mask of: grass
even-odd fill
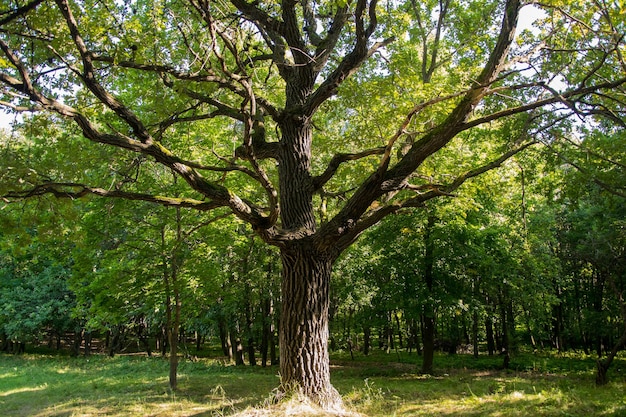
[[[594,358],[575,356],[559,356],[551,354],[521,354],[511,359],[511,370],[500,370],[501,358],[441,355],[434,358],[438,371],[434,376],[423,376],[416,373],[421,359],[416,355],[375,353],[367,357],[358,354],[353,361],[348,354],[334,353],[332,364],[332,382],[342,394],[348,408],[365,416],[575,416],[626,416],[626,359],[621,358],[612,366],[610,385],[598,388],[594,384]],[[179,391],[172,393],[167,388],[167,360],[135,356],[75,358],[37,354],[17,356],[0,355],[0,408],[2,416],[31,416],[35,417],[70,416],[227,416],[260,415],[257,407],[264,405],[279,381],[277,367],[235,367],[210,358],[182,362],[179,371]],[[262,415],[302,415],[291,409],[281,407]]]

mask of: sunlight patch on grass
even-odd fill
[[[27,387],[19,388],[11,390],[0,392],[0,397],[4,397],[16,394],[28,392],[32,392],[45,390],[47,388],[47,384],[44,384],[37,387]]]
[[[14,377],[18,376],[17,369],[14,369],[14,372],[6,372],[0,373],[0,379],[9,378],[16,378]]]
[[[161,358],[123,357],[112,358],[95,356],[90,359],[40,356],[20,357],[0,355],[0,416],[58,417],[63,416],[162,417],[223,416],[336,416],[341,414],[319,413],[314,406],[300,402],[272,404],[267,395],[280,384],[276,368],[226,366],[215,361],[201,359],[193,362],[181,362],[178,392],[172,394],[168,387],[168,363]],[[626,382],[620,374],[607,387],[595,388],[593,370],[596,363],[582,364],[571,358],[549,357],[545,360],[534,355],[515,357],[520,366],[513,370],[494,369],[478,363],[479,367],[471,368],[471,357],[439,357],[443,369],[434,376],[419,375],[415,364],[393,362],[391,357],[381,355],[361,361],[343,361],[340,366],[333,367],[332,382],[342,395],[347,411],[342,415],[377,417],[431,416],[454,417],[600,416],[609,417],[626,416]]]

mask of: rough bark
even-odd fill
[[[326,409],[340,408],[342,403],[340,395],[330,383],[330,367],[327,341],[329,333],[328,321],[329,299],[329,287],[332,263],[332,258],[316,252],[311,245],[297,245],[296,247],[282,250],[281,255],[283,268],[281,324],[281,330],[279,334],[280,352],[280,367],[282,390],[287,393],[295,392],[304,395]]]

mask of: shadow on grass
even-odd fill
[[[168,362],[160,358],[95,356],[89,359],[37,356],[0,356],[0,415],[44,417],[61,416],[244,416],[249,409],[251,415],[284,415],[280,414],[258,414],[250,408],[262,405],[279,383],[277,368],[245,367],[228,366],[215,360],[202,359],[195,362],[182,362],[179,371],[179,390],[172,394],[167,387]],[[518,359],[518,370],[500,370],[496,361],[485,359],[472,369],[469,358],[438,358],[441,370],[434,377],[417,374],[418,360],[397,362],[388,356],[379,356],[352,361],[338,356],[332,363],[332,383],[343,394],[347,407],[368,416],[564,416],[626,416],[626,380],[617,370],[609,387],[595,388],[592,367],[586,370],[572,359],[555,359],[536,356]],[[618,366],[626,365],[622,359]]]
[[[24,416],[43,417],[76,415],[87,416],[179,416],[202,415],[228,415],[236,410],[259,404],[279,382],[274,370],[242,369],[210,363],[181,363],[179,377],[179,389],[174,394],[168,389],[167,372],[167,361],[156,358],[114,358],[96,357],[85,359],[41,358],[35,361],[28,357],[0,356],[0,407],[2,416]],[[66,361],[72,365],[67,367]]]

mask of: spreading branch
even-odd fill
[[[113,111],[132,128],[135,135],[144,143],[151,143],[152,139],[151,136],[140,120],[131,110],[112,95],[96,80],[96,70],[93,64],[91,51],[88,49],[84,40],[80,33],[78,25],[67,1],[68,0],[57,0],[56,2],[65,20],[73,41],[81,57],[83,66],[83,71],[80,75],[86,87],[104,104]]]
[[[12,191],[3,195],[2,199],[8,203],[49,194],[57,198],[78,199],[93,195],[102,197],[142,201],[158,204],[164,206],[192,208],[201,211],[208,211],[223,206],[223,204],[210,201],[203,201],[187,198],[176,198],[140,193],[129,192],[120,190],[109,190],[91,187],[83,184],[71,183],[62,183],[51,182],[37,185],[30,189],[21,191]]]
[[[336,154],[331,160],[323,173],[313,178],[314,189],[319,190],[332,178],[342,163],[349,161],[353,161],[374,155],[379,155],[385,152],[385,148],[381,147],[355,153],[344,153]]]
[[[414,144],[395,166],[387,170],[387,163],[382,164],[383,169],[379,168],[366,179],[334,218],[322,227],[322,234],[326,236],[320,244],[325,245],[335,239],[351,242],[363,231],[359,228],[355,228],[359,221],[368,210],[371,204],[384,194],[402,189],[407,185],[406,181],[428,157],[441,149],[448,143],[462,130],[465,123],[474,108],[484,96],[492,82],[496,80],[504,67],[514,35],[518,16],[521,5],[520,0],[508,0],[505,6],[505,11],[496,45],[492,51],[486,64],[475,82],[475,86],[466,93],[448,116],[441,124],[430,131]],[[385,210],[381,210],[379,219],[389,214]]]
[[[0,27],[7,24],[20,17],[37,8],[37,7],[46,0],[33,0],[26,4],[13,10],[1,14],[5,14],[5,16],[0,19]]]
[[[404,189],[413,191],[417,194],[413,197],[398,201],[393,200],[387,204],[376,207],[365,214],[359,221],[348,225],[339,240],[339,250],[341,251],[351,245],[358,237],[363,232],[386,217],[398,212],[403,209],[421,207],[428,201],[443,196],[454,196],[453,192],[463,185],[467,181],[499,167],[509,159],[537,143],[536,141],[529,141],[504,153],[496,159],[457,176],[452,182],[443,185],[433,184],[427,184],[423,186],[413,187],[408,184],[404,184]]]

